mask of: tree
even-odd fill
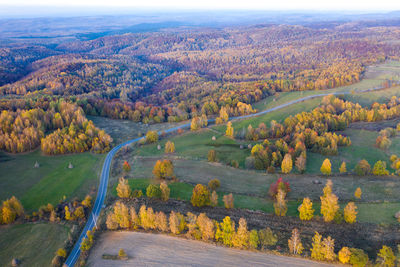
[[[295,164],[296,168],[297,169],[299,173],[304,173],[306,169],[306,158],[302,155],[300,155],[300,156],[296,158]]]
[[[373,170],[373,174],[379,176],[385,176],[389,175],[389,171],[386,168],[386,162],[382,161],[377,161],[374,165]]]
[[[356,216],[358,212],[356,211],[357,207],[354,203],[355,202],[349,202],[344,209],[344,219],[346,222],[351,224],[356,222]]]
[[[331,175],[331,163],[329,159],[327,157],[323,162],[320,169],[321,173],[325,175]]]
[[[311,200],[307,197],[308,198],[304,198],[302,203],[299,207],[298,209],[299,211],[299,218],[302,220],[310,220],[313,218],[314,214],[314,210],[312,207],[313,204]]]
[[[207,157],[209,162],[215,162],[217,161],[216,156],[216,151],[214,150],[210,150],[208,151],[208,155]]]
[[[156,186],[158,185],[150,184],[146,189],[146,196],[150,198],[161,198],[162,191],[161,191],[160,187]]]
[[[170,196],[170,189],[165,181],[163,181],[160,185],[161,195],[161,199],[164,201],[168,201],[168,200]]]
[[[277,243],[278,239],[277,235],[273,233],[273,232],[270,228],[267,228],[260,230],[258,234],[259,234],[259,238],[260,244],[262,248],[266,248],[269,246],[273,246]]]
[[[197,224],[201,233],[202,237],[202,240],[206,241],[211,240],[213,239],[215,234],[214,225],[213,221],[207,217],[205,213],[200,213],[198,217],[197,218]]]
[[[344,247],[339,251],[338,256],[338,258],[341,263],[345,264],[349,263],[350,259],[351,253],[348,247]]]
[[[362,191],[360,187],[359,187],[355,190],[354,194],[355,198],[360,199],[361,199],[362,193]]]
[[[173,142],[169,141],[167,141],[165,145],[165,152],[166,154],[170,154],[175,152],[175,146]]]
[[[71,214],[69,210],[68,206],[65,206],[64,211],[66,221],[67,220],[72,220]],[[4,215],[4,209],[3,211],[3,217]]]
[[[329,180],[324,188],[324,195],[320,197],[321,203],[321,214],[323,215],[324,219],[325,222],[329,222],[333,220],[339,208],[338,201],[338,199],[336,195],[332,193],[332,184],[331,180]]]
[[[249,232],[247,228],[247,223],[245,219],[244,218],[240,218],[239,220],[239,224],[236,232],[233,236],[232,241],[232,243],[234,247],[243,248],[247,248],[249,244]]]
[[[225,135],[229,137],[233,138],[234,134],[234,130],[232,126],[232,123],[230,121],[227,123],[227,127]]]
[[[123,198],[129,198],[131,195],[132,190],[131,189],[127,180],[122,177],[120,179],[119,177],[119,182],[117,188],[116,187],[118,197]]]
[[[218,204],[218,193],[217,195],[216,191],[213,191],[210,198],[210,202],[211,206],[216,207]]]
[[[146,139],[145,137],[146,143],[156,143],[158,140],[158,133],[155,131],[148,131],[146,134]]]
[[[300,234],[297,228],[294,228],[292,231],[292,235],[290,239],[288,241],[288,246],[291,254],[300,255],[302,252],[304,248],[301,242],[300,235]]]
[[[127,259],[127,255],[125,251],[123,250],[125,249],[120,249],[118,253],[119,260],[120,259]]]
[[[91,201],[92,203],[92,197],[90,195],[86,195],[85,199],[80,203],[85,207],[90,208],[92,204]]]
[[[387,246],[384,245],[380,250],[378,254],[378,257],[377,262],[381,264],[378,266],[383,266],[390,267],[395,266],[395,262],[396,258],[391,248]]]
[[[283,190],[286,194],[290,192],[291,191],[289,183],[283,180],[281,176],[275,183],[271,183],[268,194],[273,198],[275,198],[278,192],[278,188],[279,189]]]
[[[208,186],[211,189],[209,190],[213,190],[213,191],[218,189],[219,188],[221,184],[219,179],[213,179],[209,181]]]
[[[117,201],[114,206],[114,212],[113,214],[115,222],[118,223],[119,227],[125,229],[129,228],[130,226],[130,217],[129,210],[126,205],[122,202],[121,201]]]
[[[61,248],[57,250],[56,255],[63,258],[66,258],[67,254],[66,250],[63,248]]]
[[[191,200],[192,205],[196,207],[201,207],[210,205],[210,193],[206,186],[205,186],[201,184],[198,184],[194,187],[192,195]]]
[[[232,222],[230,216],[226,216],[223,220],[223,222],[218,224],[218,225],[215,236],[216,240],[221,242],[225,245],[230,247],[233,245],[232,240],[233,236],[235,233],[235,224],[233,220]]]
[[[254,229],[250,231],[249,236],[249,247],[252,249],[257,249],[259,244],[260,243],[258,234],[257,230]]]
[[[231,193],[227,195],[225,195],[223,196],[223,200],[225,208],[228,209],[233,209],[234,207],[234,198],[232,193]]]
[[[285,216],[287,211],[287,200],[285,199],[286,195],[286,194],[283,189],[278,189],[278,192],[276,196],[274,204],[273,203],[275,214],[278,216]]]
[[[322,243],[322,237],[317,231],[312,239],[312,248],[310,249],[311,251],[311,258],[315,259],[316,260],[322,260],[325,258]]]
[[[169,230],[167,218],[165,214],[161,211],[160,211],[155,214],[155,228],[159,230],[159,231],[166,232]]]
[[[124,161],[123,166],[124,173],[125,171],[126,173],[130,171],[131,169],[131,168],[130,164],[126,161]]]
[[[331,261],[335,260],[336,256],[336,255],[334,252],[334,239],[332,239],[329,235],[328,237],[323,239],[322,244],[322,249],[325,260],[330,261]]]
[[[288,152],[287,155],[286,153],[282,162],[281,167],[282,173],[283,173],[287,174],[291,172],[292,168],[292,158],[290,154]]]
[[[186,226],[184,216],[178,212],[171,211],[169,218],[170,231],[174,234],[179,234],[183,232]]]
[[[174,167],[172,161],[167,159],[163,159],[165,160],[157,160],[157,161],[153,169],[153,174],[156,178],[161,179],[172,179],[174,176]]]
[[[354,170],[356,174],[360,176],[364,176],[370,173],[371,169],[371,167],[367,160],[362,159],[364,160],[360,160],[357,165],[356,165]]]
[[[339,172],[342,174],[346,173],[347,171],[346,161],[345,163],[344,160],[341,164],[340,169],[339,167]]]

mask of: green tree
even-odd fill
[[[147,187],[146,192],[146,196],[150,198],[161,198],[162,191],[161,191],[160,187],[156,186],[158,185],[151,184]]]
[[[378,254],[378,258],[377,261],[380,265],[378,266],[382,266],[391,267],[395,266],[395,262],[396,258],[391,248],[387,246],[384,245],[380,250]]]

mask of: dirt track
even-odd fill
[[[271,254],[246,251],[221,247],[199,241],[188,240],[180,238],[165,235],[134,232],[105,232],[101,237],[96,244],[91,253],[88,262],[88,266],[287,266],[302,267],[325,266],[336,266],[329,264],[325,264],[304,259],[291,257],[279,256]],[[103,253],[117,255],[120,248],[124,249],[130,258],[126,261],[112,260],[102,260]]]

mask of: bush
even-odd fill
[[[262,248],[267,248],[267,247],[276,245],[276,244],[278,240],[277,235],[273,233],[273,232],[270,228],[266,228],[266,229],[259,230],[259,232],[258,232],[260,244]]]
[[[220,183],[219,179],[213,179],[209,181],[208,186],[212,191],[216,190],[220,187],[221,183]]]
[[[255,167],[255,158],[251,156],[247,157],[246,156],[245,163],[245,168],[248,169],[254,169]]]
[[[142,190],[135,189],[132,193],[132,197],[135,198],[139,198],[143,196],[143,194]]]
[[[365,267],[368,262],[368,256],[363,250],[354,248],[350,248],[351,255],[350,256],[350,260],[349,262],[352,266],[357,267]]]
[[[276,173],[275,172],[275,167],[271,166],[270,165],[267,169],[267,173],[272,174]]]
[[[198,184],[194,187],[193,192],[191,199],[191,202],[193,206],[197,207],[201,207],[210,205],[210,193],[206,186],[205,186],[201,184]]]
[[[146,192],[146,196],[150,198],[161,198],[161,193],[162,193],[160,188],[157,186],[153,184],[151,184],[147,187]]]
[[[125,249],[120,249],[118,253],[118,257],[121,259],[127,259],[127,255],[125,251],[123,250]]]
[[[364,159],[359,161],[354,170],[355,173],[360,176],[364,176],[370,173],[371,171],[371,167],[369,163],[365,160]]]
[[[146,142],[149,143],[154,143],[158,141],[158,133],[155,131],[148,131],[146,134]]]
[[[230,165],[235,168],[239,168],[239,164],[238,161],[234,160],[232,160]]]

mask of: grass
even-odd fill
[[[0,199],[4,200],[14,195],[21,201],[26,211],[31,211],[36,210],[42,205],[49,203],[56,204],[65,196],[70,199],[75,197],[82,198],[91,191],[95,191],[98,184],[99,173],[103,162],[104,156],[90,153],[54,156],[43,156],[38,150],[30,153],[14,155],[4,153],[0,154],[0,169],[5,171],[0,172]],[[40,164],[40,168],[33,168],[36,161]],[[73,164],[74,169],[68,169],[69,161]]]
[[[39,224],[27,224],[4,226],[0,228],[0,266],[11,266],[11,262],[13,258],[17,258],[22,261],[21,266],[36,266],[40,267],[45,266],[51,266],[51,261],[55,254],[58,248],[64,247],[64,243],[68,236],[69,229],[68,227],[56,224],[47,224],[41,223]]]
[[[358,210],[357,220],[361,222],[365,222],[381,224],[381,223],[390,224],[395,224],[396,221],[393,215],[400,209],[400,203],[390,203],[386,202],[380,203],[361,203],[356,203]],[[260,210],[269,213],[274,213],[273,202],[269,197],[258,197],[240,194],[234,194],[234,204],[236,208],[240,208],[254,210]],[[187,201],[190,201],[194,185],[183,182],[175,182],[168,184],[171,190],[170,197],[176,199]],[[131,188],[141,190],[145,194],[147,186],[152,182],[151,179],[141,178],[136,179],[129,179],[128,181]],[[301,203],[301,201],[293,200],[289,200],[287,204],[288,208],[287,216],[298,216],[297,208]],[[313,207],[315,210],[315,215],[319,215],[320,207],[319,201],[315,201]],[[222,191],[218,191],[219,199],[219,206],[224,206],[222,199],[223,194],[229,194]],[[340,205],[342,210],[347,203],[343,201]],[[371,216],[371,210],[375,211],[375,216]],[[116,190],[114,187],[113,193],[116,197]]]

